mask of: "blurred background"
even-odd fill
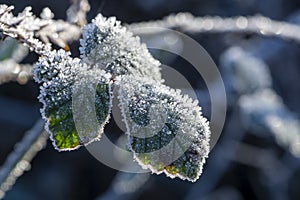
[[[5,199],[22,199],[26,200],[43,199],[171,199],[247,200],[258,199],[283,200],[287,199],[296,200],[300,199],[300,124],[299,120],[300,106],[300,44],[296,42],[248,33],[186,33],[202,45],[212,57],[220,71],[226,88],[227,100],[227,115],[225,125],[220,139],[210,154],[201,177],[197,182],[193,183],[168,178],[164,175],[134,174],[119,172],[99,162],[84,148],[71,152],[57,152],[49,140],[45,148],[38,153],[31,163],[31,169],[18,179],[12,189],[7,192]],[[115,16],[124,23],[129,23],[159,19],[172,13],[189,12],[196,16],[215,15],[226,17],[241,15],[254,15],[259,14],[277,20],[300,24],[300,2],[295,0],[170,0],[124,0],[90,0],[91,10],[88,14],[89,21],[100,12],[105,16]],[[31,128],[40,116],[39,111],[40,105],[37,99],[39,86],[32,80],[23,85],[16,82],[0,84],[0,166],[4,163],[8,155],[14,148],[15,144],[21,140],[27,130]],[[184,75],[193,87],[203,108],[204,117],[210,117],[210,101],[207,89],[201,77],[194,73],[191,66],[181,58],[171,54],[152,50],[153,55],[163,63],[174,68]],[[44,7],[49,7],[54,13],[56,19],[66,19],[66,11],[70,5],[68,0],[32,0],[22,1],[12,0],[6,1],[0,0],[0,3],[15,5],[15,13],[22,11],[25,6],[32,6],[34,14],[38,15]],[[115,143],[122,132],[112,120],[105,131]],[[27,64],[35,62],[38,56],[31,53],[20,62]],[[70,47],[74,56],[78,55],[79,42],[73,42]],[[173,40],[180,43],[180,38]],[[148,39],[155,40],[155,36]]]

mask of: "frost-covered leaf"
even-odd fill
[[[62,50],[50,52],[52,54],[40,58],[34,69],[34,77],[37,82],[41,84],[40,88],[41,92],[38,99],[43,103],[43,107],[41,111],[43,118],[47,121],[46,128],[51,134],[51,138],[56,149],[59,150],[70,150],[75,149],[82,145],[86,145],[98,138],[103,131],[101,128],[98,132],[87,133],[89,132],[81,133],[79,134],[74,123],[72,105],[72,97],[74,89],[80,87],[80,83],[84,83],[87,81],[96,82],[95,89],[95,95],[94,102],[87,101],[92,105],[95,105],[95,108],[98,121],[102,128],[107,121],[111,105],[109,76],[102,70],[98,69],[89,69],[89,67],[81,63],[79,59],[74,59],[70,57],[68,53],[67,53]],[[87,114],[90,108],[86,107],[81,115]]]
[[[207,120],[201,116],[201,111],[196,101],[194,101],[187,96],[182,96],[179,90],[174,90],[150,79],[143,77],[135,77],[126,75],[116,79],[116,83],[119,90],[119,100],[129,139],[129,147],[133,152],[135,158],[142,167],[151,169],[152,172],[159,174],[163,172],[172,178],[177,177],[191,181],[196,181],[202,172],[202,168],[209,151],[209,144],[210,132]]]
[[[114,76],[126,74],[138,74],[142,76],[148,76],[153,78],[153,79],[161,81],[160,67],[160,62],[152,57],[145,44],[141,44],[139,37],[134,37],[132,33],[128,31],[125,27],[121,26],[120,21],[117,21],[115,17],[106,18],[99,14],[92,22],[84,27],[80,50],[82,59],[87,63],[91,65],[95,65],[104,70],[110,73]]]

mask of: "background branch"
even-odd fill
[[[45,145],[48,138],[48,134],[44,130],[44,121],[40,118],[30,130],[26,132],[24,137],[21,142],[16,145],[14,151],[7,157],[6,161],[0,169],[0,199],[4,197],[6,191],[10,189],[11,186],[15,183],[16,179],[24,173],[24,171],[29,169],[31,161],[34,157]]]
[[[269,36],[279,37],[285,39],[291,39],[300,42],[300,26],[292,24],[285,22],[272,20],[269,18],[261,16],[257,16],[247,17],[241,16],[225,18],[222,18],[218,16],[213,17],[211,16],[200,17],[196,17],[188,13],[179,13],[175,15],[173,14],[166,17],[161,20],[145,22],[135,23],[128,25],[128,28],[132,31],[137,34],[151,34],[161,32],[162,30],[155,29],[155,27],[174,29],[184,32],[195,33],[209,32],[216,33],[228,32],[247,33],[255,33],[260,35]]]

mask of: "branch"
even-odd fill
[[[50,44],[46,45],[41,42],[41,41],[34,37],[36,31],[40,30],[42,26],[46,26],[48,24],[34,17],[30,11],[32,9],[29,7],[25,8],[24,11],[16,16],[15,16],[10,12],[15,8],[12,6],[8,7],[7,5],[0,5],[0,29],[1,33],[5,36],[9,36],[16,39],[25,45],[29,47],[31,51],[34,51],[39,54],[44,55],[51,50]]]
[[[256,16],[248,17],[240,16],[229,18],[222,18],[218,16],[213,17],[211,16],[200,17],[196,17],[188,13],[179,13],[175,15],[173,14],[168,16],[161,20],[145,22],[135,23],[128,25],[128,28],[136,34],[151,34],[163,31],[154,28],[157,27],[173,29],[185,32],[196,33],[203,33],[207,32],[216,33],[230,32],[243,33],[255,33],[261,35],[267,36],[271,36],[294,40],[300,43],[300,26],[284,22],[272,20],[269,18],[261,16]]]
[[[16,39],[33,51],[41,55],[48,55],[51,50],[51,46],[50,42],[54,43],[65,50],[69,50],[68,42],[79,39],[82,27],[86,22],[86,15],[90,8],[89,4],[87,0],[72,0],[73,2],[67,12],[69,22],[61,20],[53,20],[54,15],[49,8],[44,8],[39,18],[33,15],[30,7],[25,8],[23,12],[15,16],[11,12],[14,6],[0,5],[0,36],[3,38],[9,36]],[[32,76],[31,69],[32,71],[32,66],[28,65],[21,65],[17,63],[22,59],[17,58],[16,60],[12,59],[6,60],[0,63],[0,84],[10,81],[17,81],[21,84],[25,84]],[[5,51],[10,51],[11,46],[16,44],[10,44],[13,42],[6,42],[1,45],[1,49],[6,53],[1,53],[0,57],[7,54]],[[15,51],[18,57],[23,58],[23,55],[17,54],[20,51]],[[5,57],[0,59],[6,59]]]
[[[20,176],[27,170],[30,168],[30,162],[34,157],[45,145],[48,138],[48,134],[44,130],[44,123],[42,119],[39,119],[36,123],[33,128],[26,132],[24,137],[21,142],[20,142],[15,146],[15,150],[10,154],[3,165],[0,169],[0,200],[4,197],[6,191],[10,189],[11,186],[15,183],[16,179]]]
[[[33,15],[31,11],[31,7],[26,7],[23,12],[19,13],[16,17],[10,12],[15,8],[12,6],[8,7],[7,5],[0,5],[0,33],[4,36],[9,36],[16,39],[20,42],[29,47],[30,50],[35,52],[41,55],[47,55],[51,50],[51,46],[50,41],[63,48],[68,49],[67,42],[70,42],[74,40],[78,40],[81,34],[81,26],[74,24],[61,20],[53,20],[54,15],[49,8],[45,8],[42,12],[39,18]],[[79,10],[81,12],[80,19],[85,19],[86,8],[88,4],[84,4],[83,8]]]

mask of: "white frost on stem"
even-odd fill
[[[43,55],[51,49],[50,45],[46,45],[34,37],[34,32],[38,31],[42,27],[47,25],[46,21],[42,21],[34,16],[30,11],[32,7],[26,7],[23,12],[15,16],[11,12],[14,7],[12,6],[8,7],[7,5],[0,5],[0,30],[3,35],[9,36],[18,40],[30,48],[30,50]]]
[[[161,20],[145,22],[135,23],[131,24],[127,26],[129,30],[134,30],[134,34],[150,34],[157,33],[158,29],[149,29],[149,27],[160,27],[173,29],[175,28],[180,31],[192,33],[203,33],[207,32],[216,33],[228,32],[251,33],[255,33],[260,35],[271,36],[294,40],[300,42],[300,26],[280,21],[276,21],[269,18],[258,15],[256,16],[248,16],[250,17],[239,16],[226,18],[222,18],[218,16],[212,16],[196,17],[188,13],[179,13],[175,15],[173,14],[168,16]]]
[[[121,24],[115,17],[111,17],[107,18],[99,14],[92,22],[84,27],[83,32],[83,37],[80,41],[81,45],[80,50],[83,62],[97,67],[104,70],[109,73],[111,73],[113,77],[125,74],[138,74],[142,76],[150,77],[158,81],[162,81],[161,77],[160,68],[161,63],[152,57],[145,44],[141,43],[140,38],[135,36],[123,26]]]
[[[11,12],[14,8],[13,6],[7,7],[9,6],[2,4],[4,5],[0,5],[0,30],[1,34],[5,36],[9,36],[16,39],[25,45],[29,47],[30,50],[35,52],[41,55],[46,55],[51,50],[51,46],[50,41],[63,48],[69,49],[68,48],[67,42],[79,39],[81,32],[81,27],[77,25],[61,20],[53,20],[53,14],[49,8],[45,8],[41,14],[40,18],[33,15],[31,11],[31,7],[26,7],[24,11],[15,16]]]

